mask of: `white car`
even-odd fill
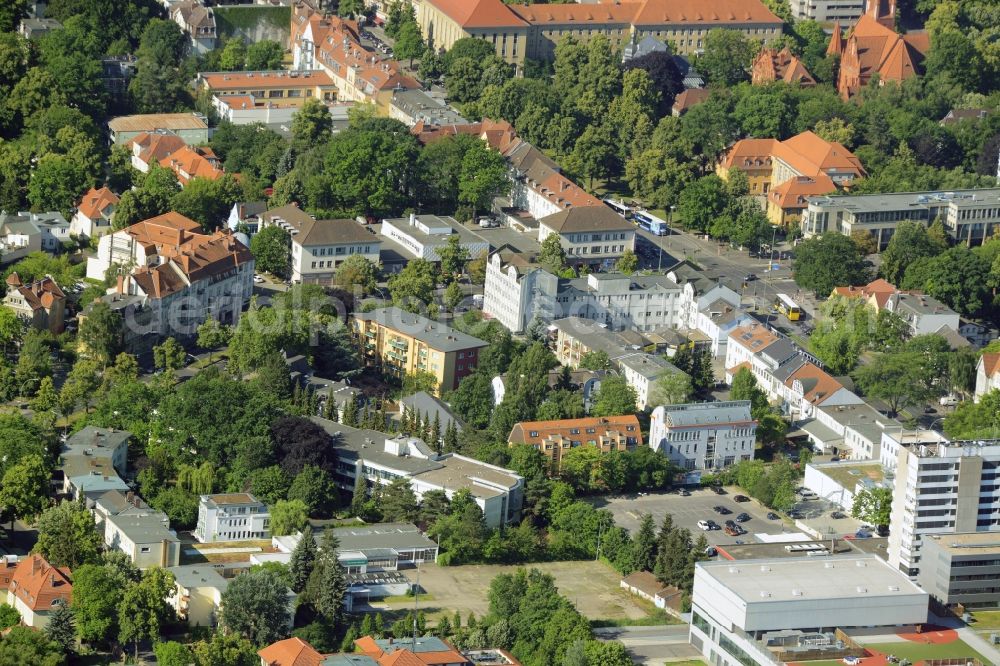
[[[256,283],[262,283],[265,281],[263,277],[257,274],[255,274],[253,278],[253,282]]]
[[[956,397],[951,395],[940,397],[939,401],[939,405],[944,406],[953,407],[957,405],[959,401]]]
[[[704,531],[709,531],[712,529],[710,523],[705,520],[699,520],[697,524],[698,528]]]

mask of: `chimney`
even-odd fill
[[[50,574],[49,578],[50,584],[50,586],[54,587],[56,583],[55,577],[54,574]]]

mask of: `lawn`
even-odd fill
[[[1000,611],[977,611],[972,613],[973,620],[969,626],[978,631],[1000,629]]]
[[[984,664],[989,662],[964,642],[959,639],[950,643],[932,644],[908,641],[882,643],[862,644],[866,648],[876,650],[887,655],[891,654],[901,658],[906,658],[914,662],[925,659],[941,659],[963,657],[970,657],[978,659]]]

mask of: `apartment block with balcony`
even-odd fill
[[[604,453],[612,451],[630,451],[643,444],[638,418],[633,414],[621,416],[522,422],[515,424],[507,440],[511,446],[522,444],[531,446],[538,450],[547,458],[551,472],[555,475],[559,472],[563,455],[574,448],[582,446],[591,446]]]
[[[698,403],[658,406],[651,412],[650,447],[664,455],[681,468],[691,471],[724,469],[738,462],[752,460],[754,456],[757,422],[751,417],[749,401],[727,401],[729,402]]]
[[[248,493],[230,493],[200,496],[198,522],[193,535],[198,542],[205,543],[266,539],[270,538],[270,516],[267,506]]]
[[[353,335],[367,364],[378,367],[387,375],[400,378],[420,372],[431,373],[437,379],[436,395],[454,389],[462,379],[474,371],[478,363],[479,351],[489,343],[417,314],[410,313],[396,307],[386,307],[367,312],[352,313],[350,322]]]
[[[1000,440],[972,441],[950,441],[939,435],[937,443],[922,437],[923,442],[897,446],[890,530],[887,551],[889,563],[911,577],[920,574],[923,541],[927,536],[975,532],[1000,532],[1000,487],[997,482],[1000,471]]]

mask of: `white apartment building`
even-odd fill
[[[335,276],[336,270],[344,260],[353,255],[360,255],[375,265],[379,262],[381,242],[374,233],[354,220],[344,219],[316,220],[293,204],[266,211],[260,215],[260,227],[278,226],[290,234],[290,260],[291,278],[292,282],[331,285]]]
[[[929,595],[874,554],[817,557],[806,557],[698,562],[695,568],[689,641],[709,662],[718,666],[768,666],[796,661],[794,648],[816,651],[829,650],[832,662],[841,654],[834,631],[840,629],[847,631],[854,627],[893,627],[918,624],[927,621]]]
[[[643,352],[629,354],[616,360],[620,372],[628,384],[637,390],[637,410],[643,410],[650,405],[650,395],[656,383],[664,376],[683,372],[663,357]]]
[[[104,540],[107,547],[125,553],[136,567],[143,569],[154,567],[167,567],[179,564],[181,545],[175,531],[170,528],[169,519],[166,514],[152,509],[134,514],[128,511],[115,515],[109,515],[104,520]]]
[[[611,269],[626,250],[635,251],[635,226],[602,204],[566,209],[539,219],[538,242],[542,243],[550,234],[558,234],[566,255],[567,264],[577,266],[590,266]]]
[[[905,427],[896,420],[882,414],[866,403],[860,402],[856,404],[821,405],[814,413],[815,418],[799,422],[794,425],[807,433],[812,444],[819,452],[850,457],[854,460],[880,460],[883,436],[886,432],[899,433]]]
[[[754,459],[756,424],[750,413],[750,401],[729,401],[657,406],[651,415],[649,446],[667,457],[674,463],[685,470],[714,470],[726,468],[737,462]]]
[[[944,441],[936,443],[905,445],[898,448],[892,504],[892,514],[887,552],[889,564],[912,577],[920,573],[921,539],[923,535],[977,532],[1000,532],[1000,487],[997,482],[1000,469],[1000,440],[974,441]]]
[[[230,493],[200,496],[198,523],[193,535],[201,543],[265,539],[270,538],[270,516],[267,506],[248,493]]]
[[[984,353],[980,357],[977,363],[977,371],[975,388],[974,393],[974,400],[978,403],[983,396],[988,393],[995,390],[1000,390],[1000,353]]]
[[[960,318],[958,314],[946,305],[931,296],[900,292],[896,292],[890,296],[886,302],[885,308],[901,317],[909,325],[912,336],[936,333],[943,333],[943,329],[949,329],[957,333],[960,327]]]
[[[436,262],[441,260],[438,249],[447,245],[451,235],[457,234],[461,245],[468,253],[470,259],[482,256],[489,251],[489,243],[469,231],[453,218],[434,215],[417,215],[411,213],[408,218],[384,219],[381,225],[381,235],[398,244],[415,258]]]
[[[853,23],[863,14],[867,0],[789,0],[792,14],[796,20],[811,20],[822,23],[838,21],[845,26]]]
[[[496,320],[513,333],[523,332],[533,320],[551,321],[557,318],[555,312],[555,296],[558,292],[560,279],[543,268],[528,257],[505,247],[491,254],[487,262],[483,298],[483,313]]]

